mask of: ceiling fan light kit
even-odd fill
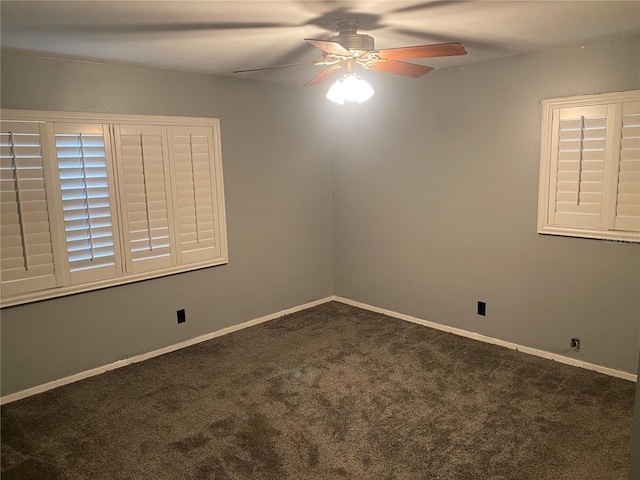
[[[353,102],[362,103],[371,98],[375,92],[369,83],[365,81],[362,77],[355,74],[344,74],[330,87],[326,95],[329,100],[338,104],[344,104],[345,102]]]
[[[342,104],[346,102],[353,103],[362,103],[368,100],[375,92],[369,83],[364,80],[361,76],[356,74],[356,59],[352,58],[348,58],[339,65],[343,73],[330,88],[326,94],[326,98],[335,103]]]
[[[313,66],[323,66],[328,67],[306,83],[305,87],[322,83],[340,72],[343,73],[330,88],[326,95],[328,99],[336,103],[355,102],[361,103],[369,99],[374,93],[373,89],[356,71],[358,67],[369,70],[373,70],[415,78],[419,77],[431,71],[432,67],[400,61],[405,59],[428,58],[458,55],[466,55],[466,51],[460,43],[450,43],[404,47],[375,50],[373,37],[357,32],[361,25],[360,20],[348,18],[336,21],[334,25],[338,33],[324,40],[310,39],[304,40],[323,51],[323,60],[312,62]],[[301,64],[290,64],[233,72],[238,73],[287,67]]]

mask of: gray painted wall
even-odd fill
[[[14,392],[175,343],[333,294],[329,130],[321,115],[326,102],[314,92],[295,87],[152,70],[32,57],[2,52],[2,108],[9,108],[220,117],[229,243],[229,264],[187,273],[2,310],[2,396]],[[177,325],[176,309],[186,308],[187,323]]]
[[[628,372],[637,372],[640,310],[640,245],[536,234],[541,114],[541,99],[640,88],[640,36],[630,36],[594,43],[456,69],[437,70],[420,80],[382,77],[373,80],[377,93],[369,103],[346,109],[333,130],[332,179],[335,295],[440,323]],[[570,351],[569,342],[574,335],[582,339],[581,353]],[[487,301],[487,317],[476,315],[476,301]]]
[[[459,69],[438,70],[419,80],[374,76],[375,97],[365,105],[339,107],[326,102],[318,90],[246,81],[2,53],[2,107],[17,108],[221,117],[230,260],[228,265],[2,310],[2,396],[336,293],[347,298],[633,373],[638,361],[640,260],[639,245],[537,235],[536,225],[541,98],[640,88],[640,37],[627,37]],[[576,355],[567,348],[571,336],[582,337],[583,350]],[[186,307],[188,323],[177,326],[174,311]],[[487,317],[475,315],[476,301],[487,301]]]
[[[629,480],[636,480],[640,479],[640,382],[636,382],[636,395],[634,420],[632,436],[630,467],[630,473]],[[639,359],[638,371],[640,371],[640,357]]]

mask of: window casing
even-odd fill
[[[640,91],[625,92],[543,100],[543,111],[538,216],[538,233],[633,242],[640,242]]]
[[[0,197],[1,214],[0,247],[0,284],[3,307],[227,263],[227,250],[219,120],[202,118],[88,114],[82,113],[2,110],[0,137]]]

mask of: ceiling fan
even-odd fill
[[[357,67],[399,75],[417,78],[431,71],[434,67],[405,62],[400,60],[463,55],[467,53],[463,46],[458,42],[383,49],[374,49],[374,37],[357,32],[361,25],[359,20],[351,18],[337,20],[334,25],[338,33],[324,40],[312,39],[304,40],[323,51],[323,60],[298,63],[235,71],[232,73],[242,73],[281,68],[311,64],[315,66],[325,66],[326,68],[302,86],[310,86],[322,83],[341,72],[340,77],[327,94],[328,98],[337,103],[344,103],[344,101],[365,101],[373,95],[373,89],[356,73]]]

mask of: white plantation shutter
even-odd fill
[[[555,167],[552,176],[552,186],[549,217],[550,223],[568,226],[596,228],[600,226],[607,128],[607,105],[601,106],[566,108],[557,110],[554,122],[556,133],[552,147],[555,157],[551,160]]]
[[[623,105],[620,152],[617,188],[615,219],[615,229],[640,232],[640,102],[628,102]]]
[[[173,162],[173,184],[176,207],[176,218],[178,257],[181,263],[202,261],[219,257],[221,251],[219,241],[219,220],[215,214],[218,210],[218,206],[215,164],[212,160],[214,155],[214,142],[212,129],[207,127],[175,127],[169,127],[169,139]]]
[[[228,263],[219,121],[217,119],[17,110],[1,111],[0,132],[0,306],[4,307]]]
[[[0,244],[0,276],[3,294],[13,294],[55,287],[56,283],[52,250],[51,232],[45,186],[45,179],[40,124],[36,123],[2,121],[0,132],[0,195],[1,217]]]
[[[543,233],[631,242],[640,242],[640,90],[544,100],[543,109],[538,220],[538,232]]]
[[[118,166],[123,217],[123,232],[126,247],[127,271],[136,272],[171,266],[174,262],[172,257],[171,244],[172,213],[171,208],[168,157],[167,153],[165,129],[159,126],[143,125],[116,126],[116,140],[118,144],[119,159]]]
[[[118,274],[119,267],[116,255],[116,246],[117,232],[110,155],[107,126],[100,124],[79,124],[55,123],[54,128],[54,137],[59,179],[69,278],[72,284],[112,277]]]

